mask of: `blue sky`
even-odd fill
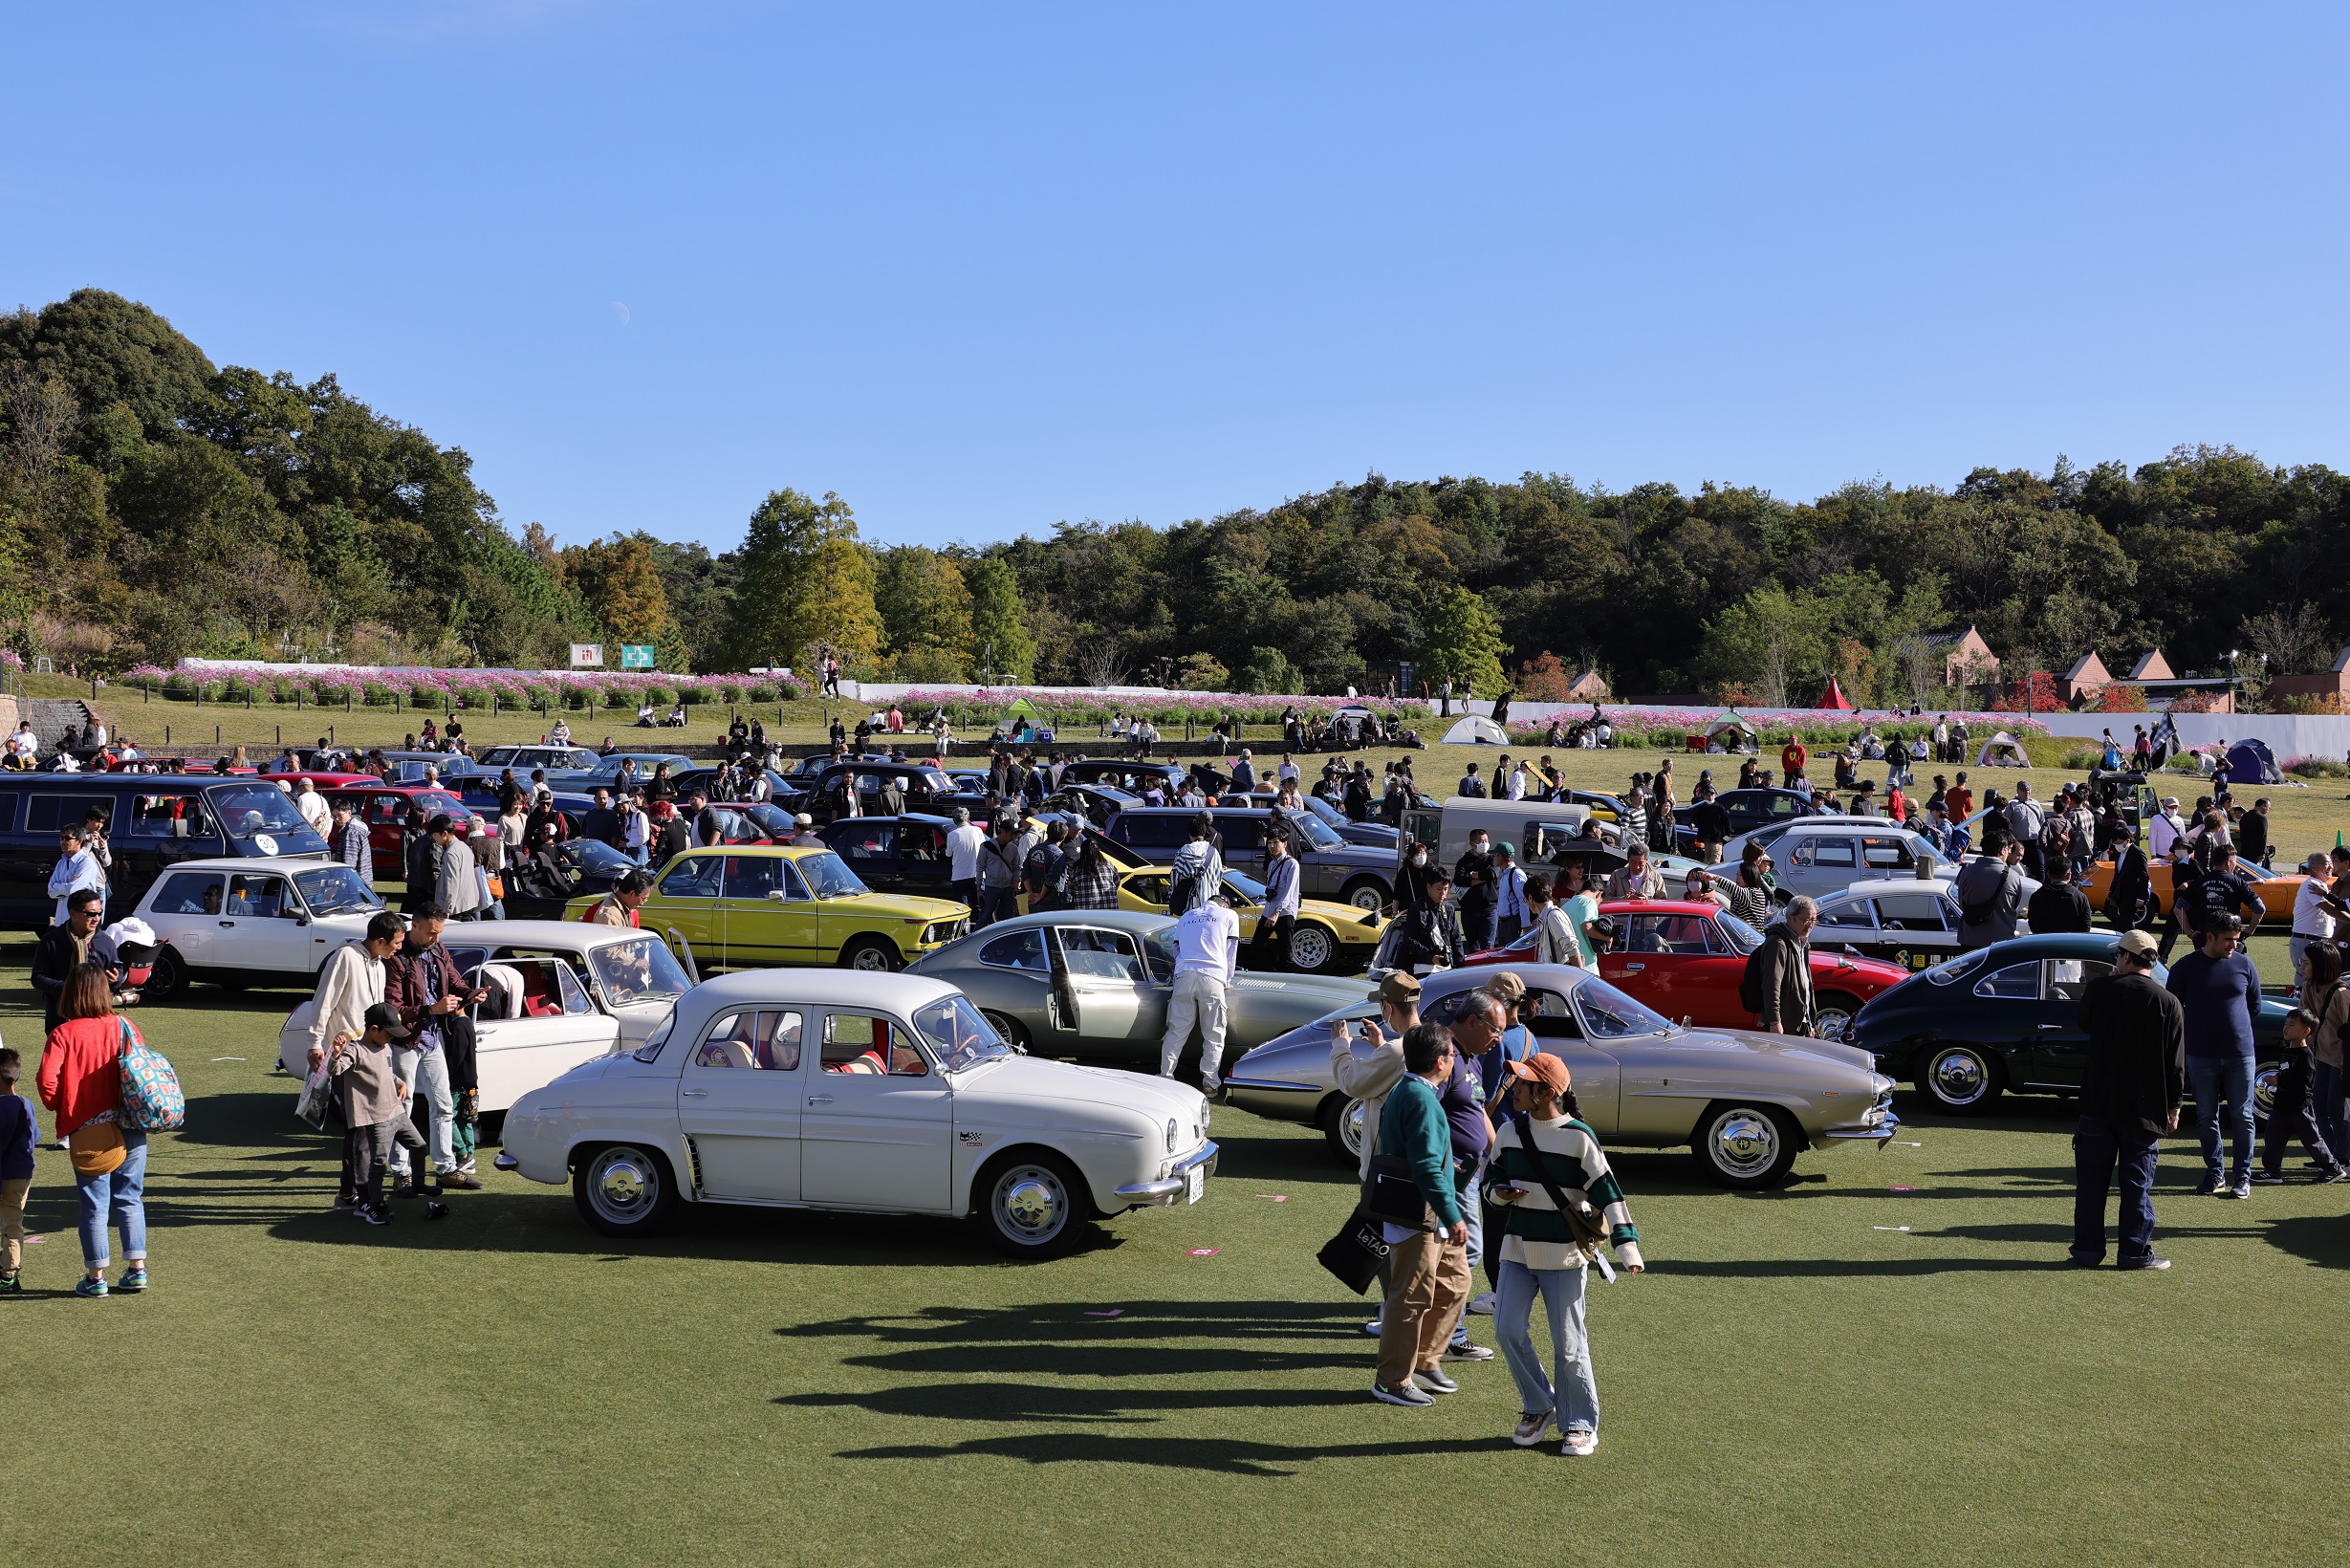
[[[1563,471],[1591,484],[1747,482],[1804,499],[1854,477],[1951,485],[1970,467],[2148,459],[2194,440],[2346,468],[2342,8],[1686,6],[1622,17],[1586,7],[698,6],[478,0],[471,4],[23,8],[11,19],[11,88],[0,101],[0,308],[99,285],[148,302],[222,361],[318,376],[468,451],[511,525],[539,520],[566,541],[639,527],[728,549],[771,487],[842,493],[878,542],[987,540],[1085,518],[1170,524],[1360,478]]]

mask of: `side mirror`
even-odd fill
[[[783,889],[772,889],[765,896],[769,901],[780,904],[786,902],[787,896]]]

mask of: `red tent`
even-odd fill
[[[1852,711],[1854,707],[1843,695],[1836,679],[1832,675],[1818,707],[1823,709]]]

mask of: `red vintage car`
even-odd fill
[[[1609,901],[1600,909],[1616,921],[1619,930],[1613,949],[1600,957],[1599,973],[1607,981],[1662,1014],[1702,1027],[1752,1029],[1756,1018],[1741,1005],[1738,993],[1748,954],[1761,942],[1760,932],[1711,904],[1675,901]],[[1860,1007],[1873,997],[1910,976],[1905,967],[1815,946],[1810,954],[1818,1037],[1844,1040]],[[1534,944],[1531,931],[1507,947],[1470,955],[1470,966],[1525,962]]]
[[[447,789],[388,782],[372,774],[314,772],[267,775],[294,783],[307,777],[330,804],[350,799],[359,817],[368,828],[372,854],[379,876],[396,879],[402,871],[402,830],[412,802],[419,806],[427,821],[436,815],[447,815],[461,836],[470,833],[476,815]]]

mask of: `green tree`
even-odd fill
[[[874,599],[883,626],[883,645],[893,672],[899,679],[955,682],[968,679],[971,661],[972,597],[961,567],[953,559],[920,546],[900,546],[880,553]]]
[[[616,536],[564,549],[558,555],[563,585],[576,594],[604,639],[613,643],[653,644],[660,648],[660,668],[688,673],[689,655],[669,609],[664,577],[656,565],[650,540],[641,534]]]
[[[793,489],[772,491],[752,514],[741,555],[742,565],[730,639],[735,667],[804,663],[804,649],[824,635],[823,623],[830,619],[824,601],[825,594],[854,587],[840,555],[827,547],[846,544],[862,557],[852,510],[836,494],[828,493],[820,503]],[[880,642],[879,614],[873,607],[870,559],[865,560],[863,617],[870,622],[865,652],[870,658]],[[847,606],[855,620],[858,605]]]
[[[1001,555],[987,556],[969,565],[964,574],[970,597],[971,649],[975,660],[995,679],[1012,684],[1024,684],[1035,678],[1036,647],[1030,632],[1018,580],[1013,569]]]
[[[1425,613],[1420,655],[1424,675],[1432,685],[1448,678],[1457,683],[1469,683],[1481,692],[1497,693],[1504,684],[1503,660],[1505,649],[1498,621],[1479,596],[1456,584],[1446,589]]]
[[[1302,676],[1284,652],[1277,647],[1260,646],[1252,649],[1239,676],[1239,685],[1244,690],[1258,694],[1280,695],[1297,694],[1302,685]]]

